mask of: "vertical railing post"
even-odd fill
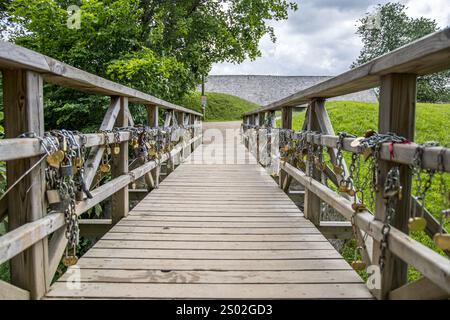
[[[304,211],[305,218],[309,219],[314,225],[319,226],[320,224],[321,202],[320,198],[315,194],[306,188],[305,192]],[[321,131],[317,118],[316,110],[320,108],[324,109],[325,100],[321,99],[315,99],[309,102],[308,108],[308,112],[309,116],[307,120],[306,126],[308,131]],[[315,167],[313,161],[307,161],[306,166],[307,167],[306,172],[312,172],[312,178],[316,180],[321,180],[321,174]]]
[[[265,120],[265,112],[259,112],[258,115],[258,119],[257,126],[261,127],[260,128],[264,126]],[[257,134],[257,160],[259,164],[260,162],[260,144],[261,144],[259,132]]]
[[[26,132],[33,132],[37,135],[43,137],[44,131],[43,80],[41,75],[31,71],[17,70],[3,70],[4,107],[6,138],[15,138]],[[39,219],[46,215],[45,186],[45,161],[41,163],[19,182],[8,195],[8,216],[9,230],[15,229],[25,224]],[[30,292],[30,298],[37,299],[42,297],[48,289],[47,277],[51,276],[48,271],[48,239],[45,238],[10,260],[11,283]],[[8,186],[12,184],[32,166],[40,160],[41,156],[31,158],[9,161],[7,163],[7,178]]]
[[[159,126],[159,107],[156,105],[148,105],[147,108],[147,125],[152,128],[158,128]],[[160,166],[158,165],[155,169],[151,170],[151,171],[145,178],[147,185],[151,185],[152,187],[157,188],[159,187],[160,173]]]
[[[284,129],[292,129],[292,118],[293,108],[291,107],[285,107],[282,109],[281,124],[281,128]],[[287,191],[288,187],[284,187],[288,185],[288,179],[290,179],[286,173],[286,172],[281,169],[280,168],[279,177],[279,187],[286,191]],[[282,147],[284,146],[279,146]]]
[[[195,116],[194,114],[190,114],[189,117],[189,124],[193,126],[195,125]],[[194,126],[191,130],[191,138],[195,138],[196,136],[196,130]],[[196,144],[197,143],[192,143],[191,146],[191,152],[194,152]]]
[[[112,213],[111,215],[113,225],[128,215],[129,207],[129,194],[128,185],[115,193],[112,197]],[[120,142],[120,151],[118,155],[113,155],[112,174],[113,178],[128,173],[128,141]],[[128,97],[118,97],[112,99],[120,99],[120,110],[118,116],[116,120],[116,126],[121,127],[128,127],[128,118],[127,114],[128,104]]]
[[[379,132],[382,133],[392,132],[404,137],[410,141],[414,141],[416,98],[416,80],[417,78],[415,74],[390,74],[381,77],[379,116]],[[376,208],[375,217],[377,220],[384,221],[386,214],[386,208],[383,196],[383,190],[386,176],[388,172],[394,165],[399,166],[400,172],[400,183],[403,189],[403,198],[398,200],[393,219],[390,224],[400,230],[406,233],[408,232],[408,220],[410,215],[411,205],[410,199],[412,174],[410,168],[406,165],[400,165],[385,161],[379,161],[379,168],[378,185],[380,192],[377,192],[376,199]],[[381,289],[374,292],[378,298],[385,299],[390,291],[404,285],[407,281],[407,264],[390,253],[388,249],[384,258],[385,266],[381,273]],[[378,264],[381,251],[379,241],[374,241],[373,252],[373,261]]]
[[[157,105],[148,105],[147,108],[147,124],[148,126],[153,128],[157,128],[159,124],[159,109]]]

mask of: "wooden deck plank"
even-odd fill
[[[132,211],[97,242],[78,262],[81,273],[81,286],[79,290],[67,290],[66,281],[71,275],[66,275],[53,285],[46,298],[51,299],[162,299],[223,299],[227,298],[242,299],[284,298],[289,299],[366,299],[372,297],[360,278],[356,273],[325,238],[278,186],[273,179],[239,143],[236,148],[233,164],[225,164],[226,154],[224,150],[233,139],[227,139],[221,143],[201,146],[161,183],[159,188],[148,194]]]
[[[333,249],[332,245],[327,241],[315,242],[244,242],[231,241],[227,242],[219,241],[205,241],[201,242],[195,241],[170,241],[172,240],[162,241],[122,240],[109,240],[103,239],[96,243],[95,248],[108,248],[112,249],[117,248],[140,249],[168,249],[201,250],[203,249],[219,251],[224,250],[291,250],[295,249],[308,250],[326,250]]]
[[[233,260],[284,259],[337,259],[342,258],[336,250],[250,250],[221,250],[220,252],[216,250],[180,250],[158,249],[123,249],[115,248],[113,251],[108,248],[93,248],[86,253],[83,257],[108,258],[133,258],[138,257],[148,259],[182,259],[197,260],[210,259]]]
[[[237,284],[243,283],[250,284],[264,284],[273,283],[277,284],[290,283],[361,283],[360,279],[352,270],[324,270],[318,271],[314,270],[296,271],[228,271],[218,273],[214,271],[177,271],[163,272],[159,270],[139,270],[91,269],[81,269],[82,275],[81,282],[121,283],[180,283]],[[65,282],[70,278],[70,274],[64,274],[57,282]]]
[[[151,299],[266,299],[276,297],[280,299],[291,299],[295,298],[314,299],[365,299],[372,298],[364,284],[360,284],[348,283],[344,285],[340,284],[322,284],[318,283],[310,284],[176,284],[170,283],[166,284],[116,283],[81,283],[81,288],[78,290],[68,290],[61,286],[54,286],[52,290],[48,293],[47,297],[96,298],[117,298],[121,299],[128,298]]]

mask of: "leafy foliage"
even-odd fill
[[[296,3],[286,0],[231,0],[215,1],[193,0],[9,0],[0,6],[0,30],[4,30],[9,40],[87,71],[119,82],[167,100],[174,101],[181,99],[185,93],[194,89],[203,75],[208,73],[213,63],[225,61],[238,63],[247,58],[254,59],[261,54],[258,48],[259,40],[268,33],[275,42],[274,29],[267,24],[268,19],[281,20],[288,18],[288,11],[297,9]],[[107,105],[105,99],[50,86],[46,90],[46,102],[49,127],[82,128],[77,125],[85,123],[88,128],[100,122],[98,115]],[[68,14],[67,7],[73,4],[80,5],[81,29],[71,29],[67,27]]]
[[[375,58],[391,51],[438,30],[437,23],[433,20],[425,18],[411,18],[405,12],[406,6],[399,3],[388,3],[384,5],[378,5],[374,12],[366,14],[366,16],[359,20],[360,24],[356,33],[360,36],[363,43],[363,47],[358,58],[351,66],[354,67],[361,65]],[[419,101],[430,102],[450,102],[450,72],[446,71],[430,75],[424,76],[418,78],[418,90],[417,97]]]

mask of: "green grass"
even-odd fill
[[[235,96],[227,94],[211,92],[206,92],[207,100],[205,120],[210,122],[215,121],[230,121],[242,119],[242,114],[248,111],[255,109],[259,107],[257,104]],[[201,112],[201,93],[195,92],[188,95],[178,103],[181,105],[199,112]]]
[[[361,136],[368,129],[377,129],[378,125],[378,104],[374,103],[369,103],[349,101],[330,101],[325,104],[336,134],[340,132],[345,132]],[[418,103],[417,105],[415,142],[420,143],[428,141],[437,141],[442,145],[446,145],[450,143],[450,104],[440,104]],[[442,209],[442,197],[439,191],[439,176],[435,176],[433,180],[432,186],[426,197],[426,207],[435,217],[439,219],[439,214]],[[418,241],[439,253],[445,255],[424,232],[414,232],[411,236]],[[342,251],[343,256],[349,262],[353,260],[356,245],[354,241],[349,241]],[[304,120],[305,112],[294,113],[293,120],[293,129],[300,130]],[[409,282],[420,277],[420,273],[410,267],[408,274]],[[367,172],[367,165],[363,163],[361,171],[362,178]],[[450,186],[450,177],[448,173],[444,175],[446,185]],[[348,164],[351,162],[351,154],[345,151],[345,157]],[[450,222],[447,221],[446,226],[448,231],[450,228]],[[416,188],[413,180],[413,194]],[[279,119],[276,124],[279,126]]]

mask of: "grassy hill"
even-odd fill
[[[361,136],[368,128],[378,129],[378,104],[352,101],[331,101],[326,103],[326,107],[330,117],[336,133],[341,132],[346,132]],[[450,104],[440,104],[418,103],[416,115],[416,134],[415,141],[419,143],[432,140],[443,144],[450,143],[450,131],[448,130],[450,123]],[[296,130],[300,129],[303,123],[305,112],[294,113],[293,122],[293,126]]]
[[[256,104],[247,100],[232,95],[212,92],[206,92],[207,102],[205,121],[230,121],[242,119],[242,114],[250,110],[260,107]],[[201,112],[201,93],[195,92],[187,96],[179,102],[179,104],[188,108]]]
[[[377,129],[378,125],[378,104],[374,103],[369,103],[349,101],[331,101],[326,103],[326,107],[330,117],[336,134],[340,132],[345,132],[357,135],[361,137],[368,128]],[[418,103],[416,113],[416,135],[414,140],[418,143],[422,143],[428,141],[436,141],[443,145],[450,146],[450,104],[438,104]],[[426,207],[435,217],[439,219],[439,214],[442,209],[442,196],[439,190],[439,183],[440,175],[436,174],[433,180],[433,184],[426,197]],[[442,254],[445,255],[424,232],[413,232],[412,237],[425,245]],[[300,130],[304,120],[305,112],[301,112],[293,114],[293,129]],[[353,261],[355,244],[354,242],[344,247],[342,254],[349,261]],[[418,272],[410,268],[409,273],[409,280],[415,280],[421,276]],[[450,175],[446,173],[444,176],[447,187],[450,185]],[[351,162],[351,153],[345,152],[345,157],[348,164]],[[361,173],[363,177],[367,171],[367,166],[363,164]],[[445,227],[450,231],[450,222],[448,220]],[[416,189],[414,181],[413,182],[413,195]],[[279,125],[279,119],[276,124]]]

